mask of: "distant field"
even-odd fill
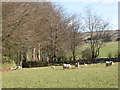
[[[112,57],[116,56],[114,55],[118,53],[118,42],[110,42],[108,43],[104,46],[101,48],[100,53],[100,57],[108,57],[109,51],[112,55]]]
[[[118,88],[118,63],[115,63],[113,66],[109,67],[105,67],[105,65],[103,64],[99,64],[89,65],[86,67],[82,65],[81,65],[79,69],[70,69],[62,70],[64,69],[60,66],[57,66],[56,69],[53,69],[49,67],[31,68],[26,68],[18,70],[6,72],[3,72],[2,75],[3,76],[2,79],[3,80],[2,85],[3,88]]]
[[[112,55],[112,57],[116,56],[114,55],[118,53],[118,42],[110,42],[106,44],[100,49],[100,53],[99,57],[103,58],[107,58],[109,53],[113,54]],[[80,52],[81,52],[87,48],[88,46],[88,44],[87,44],[83,45],[83,46],[79,48],[77,52],[80,54]],[[77,55],[80,57],[81,57],[81,55]]]

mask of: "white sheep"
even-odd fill
[[[79,66],[79,62],[77,63],[75,63],[75,67],[79,68],[80,64]]]
[[[21,66],[16,67],[19,69],[20,69],[23,67]]]
[[[55,69],[55,66],[52,65],[51,68]]]
[[[71,68],[71,65],[69,64],[63,64],[63,69],[67,68]]]
[[[14,67],[11,67],[10,70],[14,70]]]
[[[15,70],[23,68],[21,67],[23,66],[18,66],[16,67],[11,67],[10,70]]]
[[[106,66],[111,66],[113,62],[111,61],[106,61],[105,65],[106,63]]]
[[[11,67],[10,70],[16,70],[18,68],[16,67]]]
[[[84,63],[84,66],[88,66],[88,65]]]

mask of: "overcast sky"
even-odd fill
[[[88,7],[92,8],[92,12],[93,11],[105,19],[109,19],[109,21],[114,25],[110,28],[115,30],[118,29],[118,2],[112,2],[114,1],[109,2],[109,0],[105,0],[104,2],[98,2],[94,0],[96,2],[81,2],[83,1],[79,2],[81,1],[77,2],[73,2],[73,0],[70,2],[66,1],[68,2],[59,2],[59,4],[63,6],[67,12],[72,13],[78,14],[83,13],[84,13],[86,7]]]

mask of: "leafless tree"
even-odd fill
[[[63,8],[59,6],[57,6],[53,3],[49,2],[39,2],[41,3],[35,2],[18,2],[12,3],[14,2],[11,2],[7,3],[3,3],[3,9],[2,7],[3,12],[2,14],[3,18],[2,20],[3,28],[3,32],[2,30],[3,36],[2,40],[3,42],[2,48],[3,50],[3,55],[4,55],[15,58],[15,56],[17,61],[20,60],[20,61],[24,59],[25,60],[29,58],[31,56],[34,61],[37,57],[39,59],[37,60],[42,60],[48,58],[51,60],[56,61],[58,57],[66,55],[67,51],[67,49],[70,49],[72,53],[73,57],[74,61],[75,60],[76,54],[76,49],[78,45],[79,45],[81,40],[80,39],[81,35],[79,31],[81,29],[82,23],[77,20],[76,20],[74,16],[72,17],[66,14]]]
[[[82,20],[79,18],[78,20],[77,18],[74,14],[71,19],[69,30],[69,44],[70,48],[69,48],[72,54],[72,57],[75,62],[77,53],[76,52],[77,46],[81,46],[79,45],[82,43],[82,39],[81,35],[82,37],[81,31],[84,30]]]
[[[91,59],[93,59],[93,60],[97,58],[99,56],[99,52],[101,48],[104,43],[103,38],[101,38],[105,35],[105,31],[108,30],[109,30],[110,24],[110,22],[106,20],[102,19],[102,17],[97,16],[99,15],[93,14],[91,10],[87,9],[86,14],[85,18],[84,16],[86,30],[90,33],[91,40],[90,41],[90,47],[89,45],[90,49]]]

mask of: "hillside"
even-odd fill
[[[100,53],[99,57],[102,58],[107,58],[109,53],[111,53],[112,57],[116,57],[114,56],[117,55],[118,51],[118,42],[111,42],[104,44],[102,48],[100,49]],[[77,52],[78,52],[78,57],[81,57],[81,55],[80,55],[82,51],[86,49],[86,48],[90,46],[87,44],[89,43],[85,44],[81,46],[80,47]]]
[[[104,33],[106,33],[110,35],[112,40],[115,41],[118,36],[118,30],[109,30]],[[86,38],[90,37],[90,32],[84,32],[86,33],[82,33],[84,39],[88,39]]]

